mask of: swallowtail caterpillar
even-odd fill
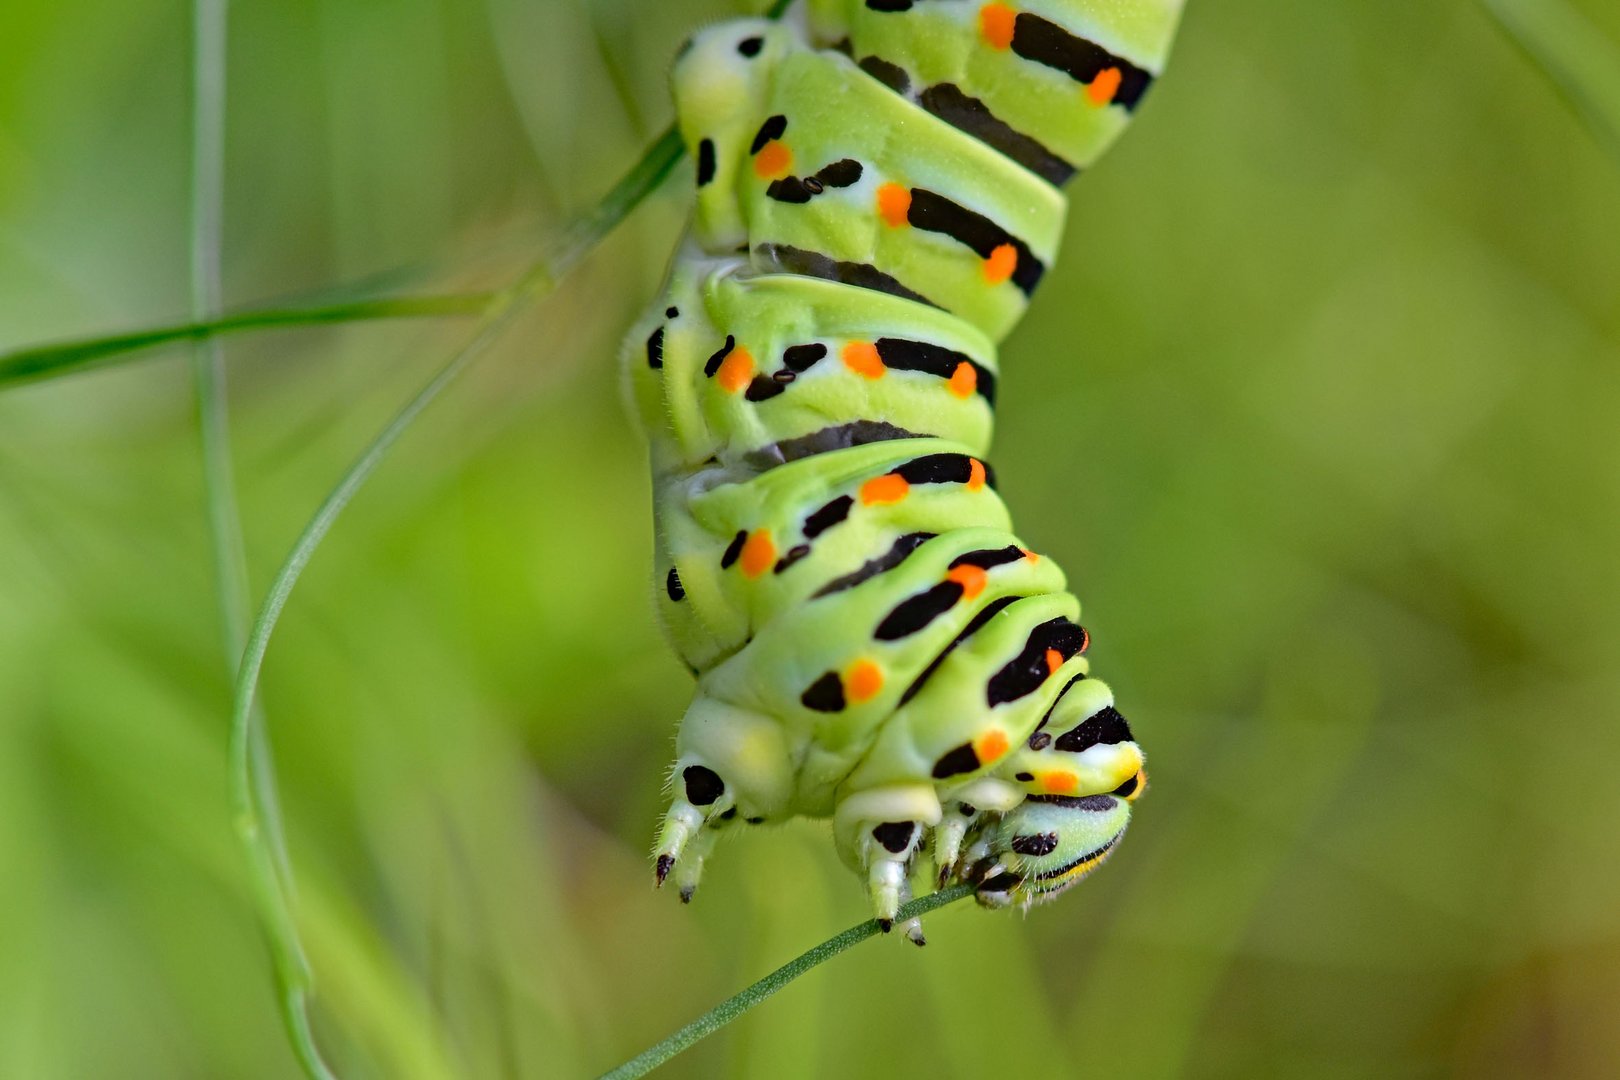
[[[657,605],[675,647],[698,679],[679,731],[671,804],[656,840],[656,877],[691,898],[716,839],[736,825],[830,815],[839,854],[865,880],[876,917],[889,930],[919,868],[931,865],[939,884],[970,881],[986,905],[1027,905],[1054,897],[1096,867],[1118,843],[1145,780],[1142,754],[1105,684],[1088,676],[1087,636],[1060,569],[1017,539],[987,459],[998,370],[996,347],[1020,318],[1043,271],[1056,258],[1067,203],[1058,186],[1094,162],[1120,133],[1163,64],[1183,0],[797,0],[780,23],[746,18],[706,28],[682,52],[672,77],[680,132],[696,166],[696,208],[664,293],[626,346],[626,372],[649,439],[654,481]]]

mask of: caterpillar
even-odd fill
[[[969,881],[985,906],[1028,905],[1055,897],[1100,864],[1118,844],[1145,781],[1142,753],[1105,683],[1089,677],[1088,636],[1061,569],[1016,537],[987,457],[999,370],[996,347],[1018,321],[1057,250],[1067,205],[1059,186],[1095,161],[1126,125],[1165,61],[1182,0],[795,0],[781,21],[734,19],[699,31],[677,58],[672,81],[680,134],[696,166],[695,210],[662,294],[624,348],[629,389],[649,439],[653,474],[657,608],[671,641],[698,681],[678,732],[671,804],[656,838],[655,876],[690,901],[716,840],[734,825],[830,816],[839,855],[865,882],[875,916],[886,933],[926,865],[939,885]],[[903,930],[924,943],[915,919]]]

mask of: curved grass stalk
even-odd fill
[[[262,726],[255,713],[259,679],[272,634],[298,579],[336,520],[405,431],[442,390],[505,331],[526,306],[550,289],[660,184],[683,154],[679,136],[670,128],[606,197],[568,233],[551,256],[542,260],[485,302],[476,332],[375,437],[323,501],[290,550],[255,617],[238,669],[231,720],[228,769],[234,830],[248,860],[254,901],[270,942],[284,1020],[306,1075],[323,1080],[332,1075],[322,1062],[311,1031],[308,1007],[314,979],[293,914],[293,880],[275,852],[274,835],[279,825]]]
[[[1482,0],[1483,6],[1567,102],[1592,135],[1609,152],[1620,161],[1620,49],[1565,0]]]
[[[735,1020],[805,973],[855,945],[880,933],[877,920],[869,920],[850,928],[812,948],[715,1007],[659,1043],[602,1076],[599,1080],[633,1080],[646,1074],[709,1035]],[[912,901],[900,908],[896,922],[901,923],[960,900],[972,894],[974,885],[960,884]]]

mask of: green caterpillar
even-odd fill
[[[1061,239],[1066,203],[1057,186],[1093,163],[1122,130],[1165,59],[1182,0],[876,0],[799,0],[781,22],[739,19],[701,31],[679,57],[673,80],[680,132],[696,164],[697,209],[664,294],[626,348],[626,371],[652,446],[659,608],[673,643],[699,680],[679,733],[673,799],[656,842],[656,875],[690,899],[716,838],[733,824],[831,816],[840,856],[866,880],[877,919],[890,929],[918,864],[931,859],[939,884],[970,880],[986,905],[1029,904],[1054,897],[1100,863],[1119,841],[1144,782],[1143,757],[1105,684],[1088,677],[1087,636],[1061,570],[1017,540],[988,463],[999,342],[1019,319]]]

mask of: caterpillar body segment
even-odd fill
[[[961,0],[807,0],[779,23],[742,19],[703,30],[677,60],[674,83],[680,130],[696,165],[697,208],[664,294],[626,343],[625,372],[652,444],[658,608],[673,643],[698,680],[678,736],[671,805],[657,839],[656,873],[690,899],[719,833],[735,824],[830,816],[839,853],[865,880],[875,915],[889,927],[918,872],[938,883],[973,881],[983,903],[1026,905],[1061,893],[1113,851],[1145,781],[1142,755],[1105,684],[1091,678],[1079,608],[1060,570],[1018,538],[987,458],[999,371],[995,345],[1015,324],[1056,253],[1067,205],[1057,185],[1093,162],[1123,128],[1164,61],[1180,0],[1031,0],[1019,5]]]

